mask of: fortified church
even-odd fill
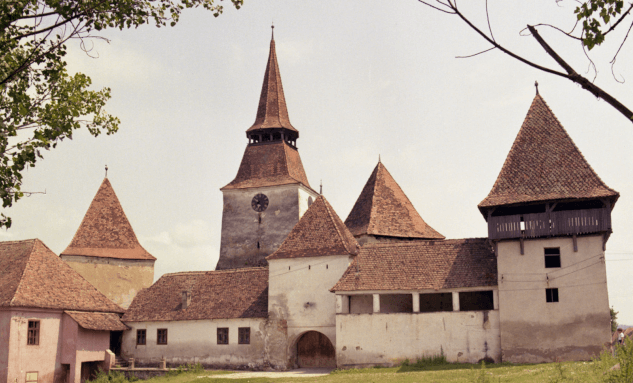
[[[103,181],[74,238],[58,260],[39,240],[0,243],[0,271],[9,260],[20,260],[28,270],[31,258],[45,254],[67,275],[70,296],[81,289],[72,284],[86,284],[93,295],[76,304],[58,299],[27,299],[18,275],[13,287],[4,285],[6,270],[0,272],[0,334],[11,334],[0,353],[1,383],[25,378],[24,371],[38,370],[25,365],[12,371],[12,347],[35,333],[30,323],[45,324],[51,314],[81,334],[103,338],[98,348],[66,362],[60,357],[51,365],[57,380],[63,367],[75,383],[86,363],[106,361],[112,353],[142,365],[201,363],[208,366],[289,369],[297,367],[345,367],[389,365],[426,356],[444,355],[449,362],[543,362],[590,359],[611,339],[604,250],[611,231],[611,212],[620,194],[606,186],[594,172],[538,92],[533,101],[491,192],[477,205],[488,227],[488,238],[447,239],[425,222],[383,164],[378,163],[344,222],[325,198],[310,186],[298,150],[299,131],[290,123],[273,38],[255,122],[246,132],[248,142],[235,178],[224,187],[220,258],[215,271],[167,273],[152,285],[154,258],[140,245],[107,177]],[[84,346],[77,346],[74,356],[80,355]]]

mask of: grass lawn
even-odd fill
[[[150,383],[231,383],[250,382],[254,383],[265,382],[283,383],[288,382],[316,382],[320,383],[351,382],[458,382],[479,382],[483,383],[512,382],[594,382],[602,380],[602,373],[597,373],[594,364],[590,362],[571,362],[563,363],[524,365],[499,364],[487,365],[482,369],[480,365],[456,364],[431,365],[422,367],[406,366],[390,368],[374,368],[333,371],[330,375],[318,377],[296,378],[262,378],[230,379],[219,377],[210,378],[204,376],[232,373],[224,371],[211,371],[184,373],[173,376],[156,377],[145,382]]]

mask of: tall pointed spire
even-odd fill
[[[299,132],[290,124],[276,53],[274,35],[271,38],[269,55],[260,98],[256,119],[254,123],[247,131],[247,136],[252,143],[258,143],[266,141],[273,141],[284,140],[294,146],[294,143],[299,136]]]

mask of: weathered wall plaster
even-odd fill
[[[164,356],[169,364],[199,363],[210,366],[240,368],[248,367],[253,368],[260,368],[264,366],[265,356],[265,334],[266,318],[239,318],[237,319],[222,319],[187,321],[146,322],[125,322],[132,329],[123,333],[122,354],[126,357],[134,357],[139,364],[148,363],[158,363]],[[238,327],[250,327],[250,344],[238,344]],[[229,345],[217,344],[217,328],[229,328]],[[157,329],[168,329],[168,345],[157,345]],[[136,335],[138,329],[146,329],[146,345],[136,345]]]
[[[279,318],[287,321],[287,338],[288,355],[287,363],[292,367],[296,362],[296,344],[300,337],[308,331],[317,331],[327,336],[334,346],[336,339],[336,296],[329,291],[344,273],[352,259],[349,255],[336,255],[330,256],[282,259],[270,260],[269,271],[269,313],[274,313]]]
[[[231,189],[223,191],[224,206],[223,211],[220,256],[216,270],[244,267],[263,266],[267,265],[265,257],[276,251],[303,214],[307,209],[309,197],[316,198],[317,194],[301,185],[297,184],[247,189]],[[270,203],[264,212],[253,211],[251,204],[253,197],[260,193],[266,194]]]
[[[93,257],[69,255],[61,255],[62,259],[96,288],[114,302],[123,308],[127,309],[136,295],[141,289],[150,287],[153,282],[154,276],[154,260],[128,260],[99,257]]]
[[[414,361],[418,358],[444,354],[449,362],[465,362],[476,363],[485,357],[500,362],[499,310],[463,312],[410,313],[336,314],[336,343],[337,365],[343,367],[378,365],[395,365],[406,359]]]
[[[520,241],[505,241],[498,243],[499,298],[502,354],[504,361],[523,363],[548,362],[589,359],[599,353],[605,343],[611,341],[610,318],[602,236],[577,237],[578,252],[574,252],[572,237],[524,240],[524,255],[520,255]],[[544,268],[544,248],[560,248],[561,268]],[[559,302],[546,302],[546,288],[558,288]]]

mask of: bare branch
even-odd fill
[[[574,26],[570,32],[566,32],[558,27],[554,26],[555,25],[541,23],[539,24],[535,24],[534,27],[536,27],[543,26],[552,28],[560,32],[573,39],[577,40],[582,41],[582,39],[583,38],[572,35],[572,34],[578,23],[577,21]],[[528,28],[524,28],[520,33],[526,30]]]
[[[626,12],[624,12],[618,21],[611,26],[603,35],[605,36],[612,31],[630,14],[633,9],[633,4],[632,2],[629,8],[628,8]]]
[[[485,4],[486,16],[487,21],[489,29],[491,39],[494,41],[496,41],[493,34],[491,27],[490,19],[489,15],[488,4],[488,0],[486,0]]]
[[[566,77],[572,81],[578,84],[584,89],[588,91],[598,98],[602,98],[604,100],[629,119],[629,121],[633,122],[633,112],[630,110],[616,99],[607,93],[587,79],[583,77],[576,72],[545,42],[533,26],[528,25],[528,28],[534,37],[544,49],[568,74]]]
[[[456,56],[456,58],[469,58],[474,57],[481,54],[485,53],[492,50],[496,49],[496,47],[492,47],[490,48],[485,50],[471,55],[465,56]]]
[[[449,14],[454,14],[455,12],[448,11],[446,10],[430,4],[423,0],[418,0],[419,2],[424,4],[436,10]],[[450,8],[451,7],[441,2],[436,0],[439,3]]]

